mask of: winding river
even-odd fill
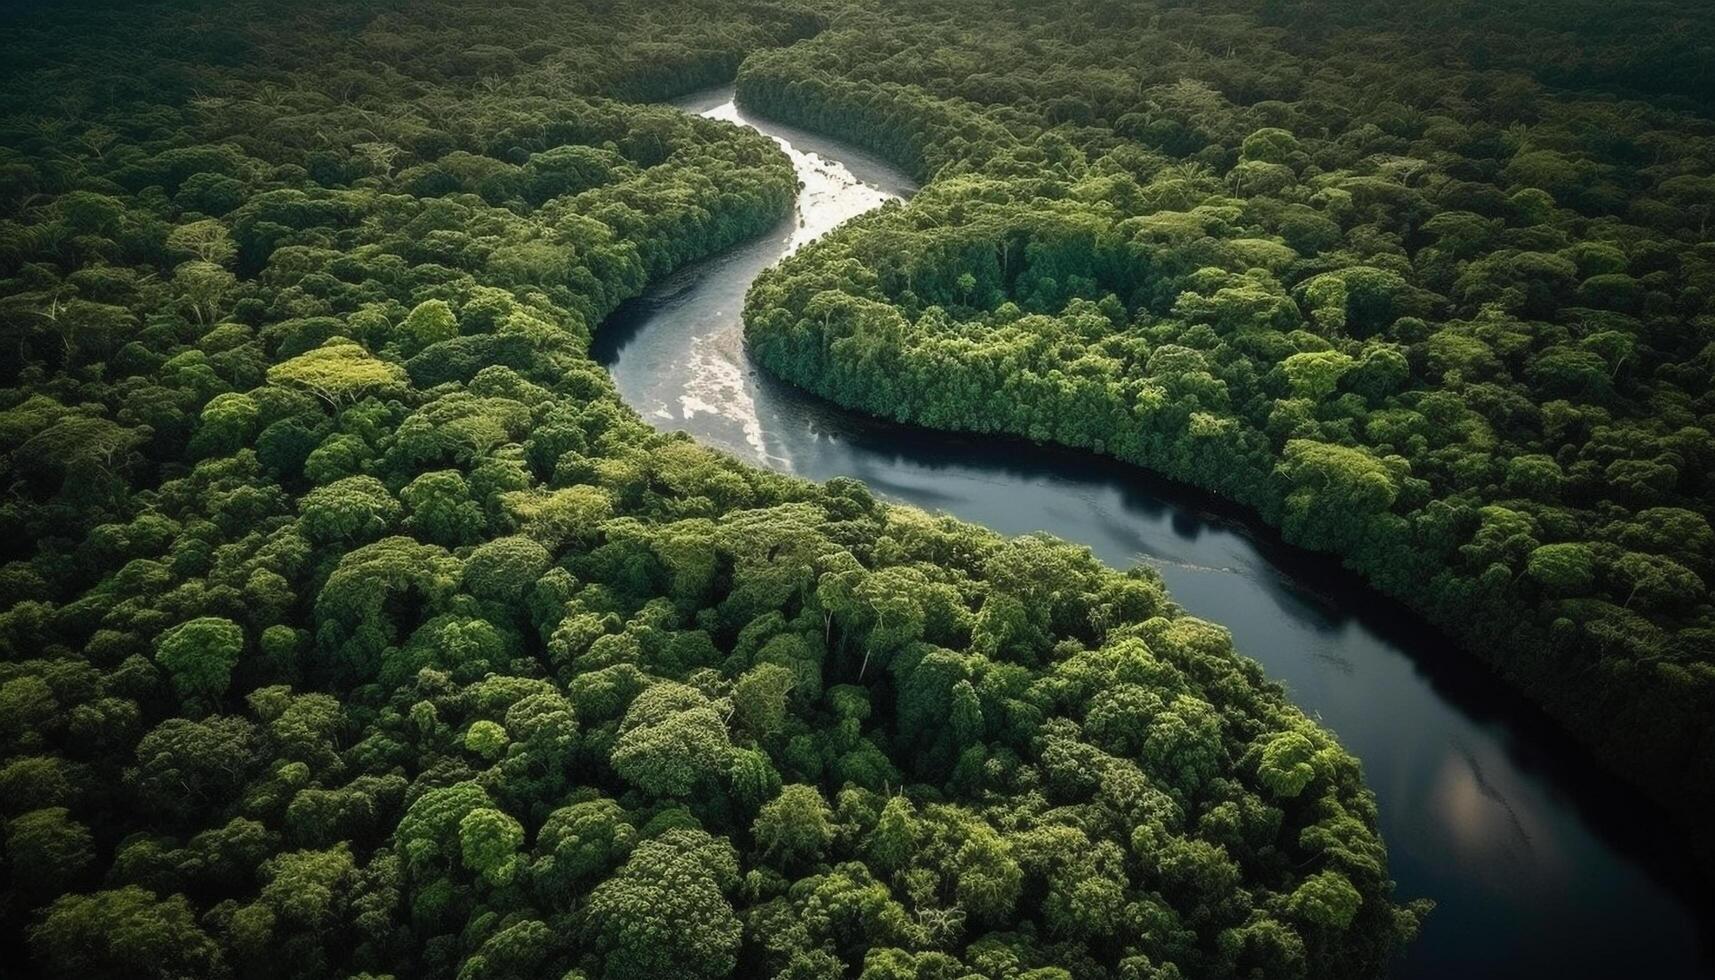
[[[855,148],[740,112],[727,88],[678,101],[678,108],[757,129],[775,138],[791,157],[802,184],[796,215],[764,238],[680,272],[615,314],[599,333],[595,352],[630,405],[659,428],[685,430],[702,442],[757,464],[817,480],[846,475],[862,480],[879,495],[1014,533],[1042,530],[1085,545],[1115,567],[1143,561],[1158,568],[1181,606],[1231,629],[1237,644],[1360,757],[1376,795],[1399,896],[1437,901],[1420,939],[1393,971],[1396,977],[1689,977],[1715,974],[1709,920],[1696,911],[1707,897],[1662,815],[1600,772],[1570,740],[1419,620],[1366,590],[1332,561],[1288,548],[1240,511],[1122,464],[1018,442],[943,435],[846,413],[764,376],[748,362],[739,317],[747,288],[762,269],[856,215],[915,190],[899,170]]]

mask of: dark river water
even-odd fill
[[[595,352],[630,405],[659,428],[680,431],[750,462],[816,480],[857,477],[886,499],[944,512],[1012,534],[1043,530],[1087,546],[1113,567],[1152,564],[1186,610],[1231,629],[1237,645],[1360,758],[1377,799],[1400,898],[1430,897],[1438,903],[1418,941],[1393,971],[1394,977],[1665,978],[1715,975],[1705,887],[1675,846],[1675,834],[1660,813],[1594,767],[1584,752],[1421,621],[1368,591],[1330,560],[1285,547],[1241,511],[1123,464],[1019,442],[945,435],[856,416],[774,381],[753,368],[743,349],[740,314],[747,288],[760,271],[841,222],[915,189],[899,170],[855,148],[739,112],[726,89],[680,101],[679,108],[756,128],[776,139],[791,156],[802,183],[797,214],[761,240],[684,270],[614,315],[599,333]]]

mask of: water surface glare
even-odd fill
[[[802,183],[796,214],[761,239],[681,271],[616,313],[599,331],[594,350],[629,405],[662,430],[680,430],[749,462],[813,479],[856,477],[885,499],[941,511],[1011,534],[1043,530],[1086,546],[1115,568],[1145,561],[1159,569],[1180,605],[1231,630],[1237,645],[1359,757],[1379,801],[1381,826],[1401,899],[1428,897],[1439,903],[1418,941],[1392,973],[1399,978],[1696,977],[1714,974],[1708,923],[1694,911],[1704,895],[1664,818],[1613,779],[1596,772],[1582,750],[1416,618],[1369,592],[1330,561],[1285,547],[1238,510],[1119,463],[1010,440],[937,434],[840,410],[762,375],[745,356],[740,315],[746,290],[759,272],[840,223],[916,189],[908,177],[870,153],[739,111],[729,88],[676,102],[683,110],[755,128],[775,139],[790,156]]]

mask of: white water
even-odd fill
[[[1359,756],[1375,794],[1400,898],[1433,897],[1439,906],[1395,975],[1413,977],[1692,977],[1710,975],[1708,941],[1688,899],[1697,885],[1677,858],[1673,831],[1628,789],[1594,771],[1584,753],[1445,641],[1318,561],[1279,547],[1216,504],[1122,464],[1006,441],[939,435],[845,413],[759,374],[745,356],[740,315],[745,292],[760,271],[848,219],[915,190],[908,178],[868,153],[740,112],[727,90],[683,100],[680,108],[766,132],[789,154],[803,184],[796,215],[763,238],[675,275],[604,325],[595,346],[628,404],[661,429],[684,429],[703,443],[766,467],[816,479],[855,476],[884,498],[948,512],[1011,534],[1042,529],[1088,546],[1113,566],[1145,561],[1159,569],[1180,605],[1231,630],[1238,645]]]

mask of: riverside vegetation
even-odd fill
[[[1336,553],[1382,591],[1409,603],[1534,699],[1613,767],[1683,817],[1707,858],[1715,793],[1715,531],[1715,98],[1709,22],[1685,4],[1412,4],[1392,12],[1357,3],[979,4],[934,0],[849,16],[806,43],[753,56],[739,74],[740,102],[768,115],[863,142],[913,171],[927,186],[909,203],[862,217],[763,276],[747,301],[747,341],[766,370],[843,405],[935,428],[1013,435],[1111,454],[1250,506],[1294,544]]]
[[[1109,571],[1082,550],[883,505],[852,480],[816,485],[759,471],[650,428],[622,405],[586,347],[604,315],[672,269],[764,231],[791,210],[792,168],[761,135],[635,103],[730,78],[746,54],[798,43],[847,13],[764,3],[188,2],[66,5],[5,15],[0,133],[0,475],[0,935],[10,974],[75,977],[872,977],[1372,977],[1412,934],[1423,908],[1396,904],[1359,766],[1211,625],[1181,614],[1148,570]],[[1122,309],[1066,276],[1038,296],[978,269],[942,307],[983,330],[1001,288],[1118,337]],[[775,288],[907,215],[956,205],[952,185],[806,256]],[[1181,385],[1214,384],[1164,327],[1155,358],[1188,361]],[[1664,589],[1648,585],[1628,607],[1654,615]],[[973,212],[1022,200],[1002,181]],[[1259,243],[1246,253],[1285,259],[1287,244]],[[1687,567],[1640,544],[1638,561]],[[1686,541],[1673,510],[1658,533]]]

